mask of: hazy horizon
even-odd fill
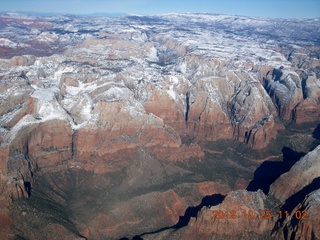
[[[316,0],[279,0],[260,1],[248,0],[223,0],[225,1],[213,0],[209,1],[179,0],[172,1],[166,0],[156,1],[158,0],[116,0],[118,1],[104,0],[51,0],[46,1],[36,0],[23,1],[21,0],[9,0],[11,1],[0,0],[1,4],[0,11],[19,12],[49,13],[64,14],[72,14],[87,15],[101,13],[119,13],[128,14],[153,15],[171,13],[185,13],[189,12],[196,13],[207,13],[218,14],[237,15],[254,17],[273,18],[311,18],[320,17],[320,1]]]

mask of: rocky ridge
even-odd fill
[[[143,235],[143,239],[193,239],[197,238],[208,239],[235,239],[240,237],[244,239],[254,238],[265,239],[319,239],[319,218],[317,215],[319,207],[319,186],[320,168],[316,166],[320,161],[319,153],[320,145],[317,148],[298,161],[289,171],[285,173],[271,185],[270,192],[266,195],[260,190],[254,192],[245,190],[230,191],[221,203],[214,206],[205,206],[198,212],[196,216],[192,216],[187,226],[174,230],[163,230],[158,233]]]

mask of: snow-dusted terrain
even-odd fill
[[[293,84],[290,94],[283,105],[289,105],[296,87],[300,88],[301,83],[294,83],[290,78],[298,78],[301,71],[319,76],[319,19],[288,20],[279,18],[275,20],[211,14],[171,14],[145,17],[133,15],[121,18],[90,18],[70,16],[41,18],[19,16],[14,18],[9,14],[1,18],[0,44],[5,50],[2,55],[34,54],[42,56],[35,61],[33,58],[1,60],[1,74],[4,81],[24,81],[16,79],[24,72],[30,87],[39,93],[42,89],[58,87],[64,98],[58,102],[62,106],[49,114],[64,115],[66,110],[83,125],[90,122],[91,110],[98,101],[121,101],[129,98],[133,103],[137,101],[144,104],[153,93],[145,90],[149,83],[157,89],[164,90],[176,103],[181,113],[186,115],[185,93],[190,91],[190,101],[195,101],[199,83],[212,82],[205,85],[203,90],[209,94],[211,101],[218,103],[225,114],[229,115],[228,102],[234,93],[232,89],[237,87],[241,81],[263,84],[262,74],[266,74],[265,69],[284,67],[284,77]],[[225,80],[228,88],[226,92],[213,82]],[[12,88],[5,88],[2,93],[4,102]],[[287,87],[281,83],[278,88],[280,92],[286,92]],[[14,86],[15,95],[25,89]],[[12,106],[1,114],[9,114],[16,106]],[[73,82],[63,82],[69,74]],[[271,117],[270,108],[265,115]],[[77,103],[82,106],[75,112]],[[261,90],[255,97],[260,98]],[[316,87],[319,80],[315,80]]]
[[[249,182],[259,162],[257,158],[278,160],[285,143],[297,153],[306,152],[314,147],[316,139],[305,126],[316,127],[320,120],[320,19],[267,19],[211,14],[169,14],[153,16],[131,15],[117,18],[99,17],[62,16],[40,17],[2,13],[0,22],[0,201],[7,202],[26,195],[25,183],[37,185],[34,198],[42,204],[41,192],[53,188],[53,193],[65,191],[67,198],[62,194],[52,197],[73,214],[74,218],[63,223],[65,232],[90,239],[117,239],[123,233],[130,235],[156,230],[174,223],[188,205],[193,204],[204,196],[213,194],[214,185],[222,195],[228,190],[239,189]],[[45,174],[55,173],[62,182],[72,181],[64,173],[71,168],[91,184],[83,184],[76,173],[75,184],[68,188],[70,182],[60,185]],[[45,225],[42,232],[28,232],[29,228],[19,224],[19,228],[28,238],[47,237],[51,226]],[[153,202],[155,207],[159,204],[159,217],[151,223],[144,216],[156,215],[139,200]],[[38,214],[33,223],[44,222],[43,211],[38,209],[32,214]],[[123,213],[118,209],[127,209],[129,213],[126,221],[120,220]],[[295,127],[300,129],[303,141],[291,132]],[[186,185],[194,199],[188,199],[183,194]],[[91,214],[89,219],[80,210],[82,205]],[[59,216],[53,207],[50,216]],[[252,149],[262,150],[253,156]],[[132,211],[131,204],[139,203]],[[38,183],[36,176],[43,177]],[[289,142],[281,134],[289,137]]]

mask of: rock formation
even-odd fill
[[[187,228],[178,230],[177,234],[196,234],[205,238],[232,238],[239,234],[244,237],[269,236],[277,219],[272,218],[248,219],[250,209],[256,214],[269,209],[273,215],[277,210],[269,208],[271,196],[281,205],[302,189],[318,182],[318,143],[311,135],[311,131],[320,121],[319,46],[316,20],[272,20],[204,14],[176,14],[146,17],[133,15],[121,18],[83,18],[64,16],[52,18],[20,17],[15,18],[2,14],[0,18],[0,28],[7,33],[0,41],[0,239],[9,239],[13,237],[43,239],[59,231],[57,237],[97,239],[127,237],[142,234],[159,238],[168,233],[173,239],[182,239],[169,227],[177,224],[189,205],[201,210],[196,218],[192,217]],[[257,167],[265,160],[281,161],[281,149],[286,146],[286,137],[293,138],[298,134],[305,134],[307,140],[302,142],[303,153],[315,148],[270,187],[269,195],[244,190]],[[282,238],[285,231],[291,236],[318,236],[314,218],[307,222],[278,222],[275,236]],[[214,211],[226,211],[231,209],[248,214],[234,219],[211,219]],[[306,199],[300,199],[291,209],[316,207],[317,192],[309,193]],[[226,196],[223,202],[214,206],[198,205],[200,201],[216,195]],[[149,233],[162,228],[170,228],[159,235]],[[302,26],[297,33],[296,26]]]
[[[282,175],[271,185],[270,190],[270,194],[283,203],[291,196],[297,193],[302,189],[307,186],[311,184],[315,179],[320,177],[320,146],[319,146],[305,156],[297,163],[290,169],[290,171]]]
[[[175,230],[171,229],[144,235],[144,239],[196,239],[200,238],[207,239],[235,239],[240,237],[246,239],[252,238],[297,239],[319,239],[319,216],[317,216],[319,208],[319,169],[318,165],[320,161],[319,153],[320,145],[318,147],[299,160],[289,171],[281,175],[270,187],[270,191],[267,196],[260,190],[252,192],[245,190],[232,191],[228,193],[221,203],[213,206],[205,206],[195,216],[191,218],[187,226]]]
[[[276,239],[320,239],[319,226],[319,220],[320,220],[318,215],[320,206],[319,205],[319,189],[307,195],[303,202],[296,206],[291,212],[287,219],[284,220],[281,224],[277,224],[273,236]]]

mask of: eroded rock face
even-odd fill
[[[319,218],[316,213],[319,211],[319,181],[320,177],[319,164],[320,160],[319,153],[319,145],[318,147],[299,160],[290,170],[290,171],[282,175],[270,188],[270,195],[272,195],[279,200],[280,200],[283,205],[281,208],[281,214],[273,230],[273,236],[277,239],[315,239],[319,238]]]
[[[31,93],[32,93],[34,89],[28,85],[26,79],[17,76],[16,75],[14,80],[7,81],[9,80],[2,80],[1,82],[1,86],[0,86],[2,94],[2,99],[0,109],[0,115],[2,116],[11,112],[13,112],[17,109],[19,105],[21,106],[28,98]]]
[[[202,208],[195,217],[191,217],[190,221],[187,226],[176,229],[163,230],[155,233],[144,235],[145,239],[196,239],[200,238],[209,239],[235,239],[240,237],[245,239],[252,238],[299,239],[317,239],[319,234],[319,217],[317,216],[319,204],[319,159],[319,152],[320,145],[299,160],[288,172],[281,175],[270,187],[270,191],[267,196],[260,190],[252,192],[245,190],[239,190],[228,192],[222,202],[213,206],[207,206]]]
[[[246,233],[253,232],[259,234],[272,229],[274,223],[270,216],[270,220],[265,216],[261,217],[262,215],[261,210],[267,209],[265,202],[267,197],[261,191],[255,192],[248,192],[244,190],[237,190],[239,191],[232,192],[227,195],[222,204],[207,209],[205,208],[198,214],[197,219],[192,219],[190,222],[190,226],[200,232],[208,234],[229,235],[234,236]]]
[[[270,194],[283,203],[291,196],[297,193],[302,189],[307,186],[311,184],[315,179],[320,177],[320,145],[316,149],[310,152],[300,160],[292,167],[290,171],[282,175],[271,185],[270,190]]]
[[[314,101],[308,98],[296,107],[293,113],[294,115],[295,121],[298,123],[308,122],[312,122],[315,119],[319,119],[319,105]]]
[[[320,219],[318,215],[320,206],[320,191],[319,189],[307,195],[303,202],[296,206],[291,212],[286,219],[280,223],[276,224],[274,231],[273,237],[276,239],[317,239],[320,237],[319,226],[319,221]]]
[[[211,206],[203,207],[198,213],[196,217],[191,217],[190,221],[186,227],[183,227],[176,230],[166,230],[151,234],[143,235],[143,239],[196,239],[200,238],[205,239],[235,239],[240,237],[244,239],[253,238],[251,237],[258,238],[268,237],[274,225],[275,221],[272,217],[275,213],[271,210],[265,210],[270,208],[267,202],[267,197],[262,191],[254,192],[249,192],[245,190],[239,190],[228,193],[222,203],[215,206]]]
[[[139,149],[148,149],[160,159],[167,161],[177,161],[190,158],[202,157],[203,153],[199,146],[195,145],[186,146],[181,144],[181,140],[179,135],[173,128],[165,125],[162,119],[152,114],[146,114],[143,109],[138,113],[129,102],[108,102],[110,103],[99,102],[92,113],[98,116],[96,122],[93,126],[87,126],[78,130],[75,132],[74,149],[75,153],[74,160],[85,164],[87,170],[91,170],[100,173],[113,171],[109,164],[113,164],[117,165],[117,161],[121,162],[125,159],[135,156]],[[128,161],[125,165],[131,164]]]
[[[298,123],[307,122],[311,122],[315,119],[319,119],[319,99],[318,99],[320,87],[313,73],[310,76],[301,70],[293,69],[284,70],[280,67],[279,69],[274,68],[271,75],[271,71],[268,72],[264,78],[264,86],[278,110],[278,115],[285,120],[293,120]]]
[[[35,124],[23,128],[18,131],[19,138],[14,139],[9,146],[1,148],[2,156],[2,161],[6,163],[6,164],[2,171],[3,176],[5,177],[8,188],[12,190],[12,194],[9,189],[7,194],[13,198],[21,197],[21,195],[27,197],[28,195],[25,190],[25,183],[31,184],[38,169],[42,169],[43,173],[47,171],[52,171],[59,170],[60,167],[66,169],[67,169],[66,161],[70,160],[72,155],[71,149],[72,145],[72,135],[69,123],[62,121],[48,121],[43,123]]]

